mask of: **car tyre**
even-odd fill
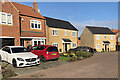
[[[17,62],[14,58],[12,62],[13,63],[13,67],[17,68]]]
[[[46,62],[46,58],[43,56],[41,56],[40,59],[41,62]]]

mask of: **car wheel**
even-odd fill
[[[40,59],[41,62],[46,62],[46,58],[43,56],[41,56]]]
[[[17,68],[15,67],[17,67],[17,63],[15,59],[13,59],[12,64],[13,62],[13,67]]]

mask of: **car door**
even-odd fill
[[[3,60],[10,62],[9,61],[10,56],[11,57],[10,53],[11,55],[11,51],[9,47],[6,47],[2,49],[2,56]]]

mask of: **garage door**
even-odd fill
[[[0,48],[4,47],[5,46],[14,46],[14,39],[0,39]]]

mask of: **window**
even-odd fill
[[[100,49],[100,44],[97,44],[96,48],[97,46],[97,49]]]
[[[96,39],[99,40],[100,38],[99,34],[98,36],[97,34]]]
[[[47,47],[43,46],[34,46],[34,48],[33,46],[31,50],[43,50]]]
[[[105,34],[104,39],[106,39],[106,35]]]
[[[67,36],[67,31],[65,29],[65,36]]]
[[[58,47],[58,43],[53,43],[53,47],[54,46]]]
[[[11,53],[11,52],[9,47],[4,47],[6,48],[1,49],[6,52]]]
[[[10,25],[14,24],[12,22],[12,15],[8,13],[0,12],[0,24]]]
[[[39,45],[45,45],[45,39],[33,39],[32,42],[32,46]]]
[[[111,48],[115,47],[114,46],[114,44],[111,44]]]
[[[114,36],[111,36],[111,40],[115,39],[114,38]]]
[[[76,32],[72,32],[72,37],[76,37]]]
[[[73,43],[73,47],[76,47],[76,43]]]
[[[58,49],[55,47],[50,47],[46,50],[49,52],[54,52],[52,51],[57,52],[58,52]]]
[[[58,30],[53,30],[53,34],[54,36],[58,36]]]
[[[30,21],[31,25],[31,29],[41,29],[41,22],[36,20],[32,20]]]

